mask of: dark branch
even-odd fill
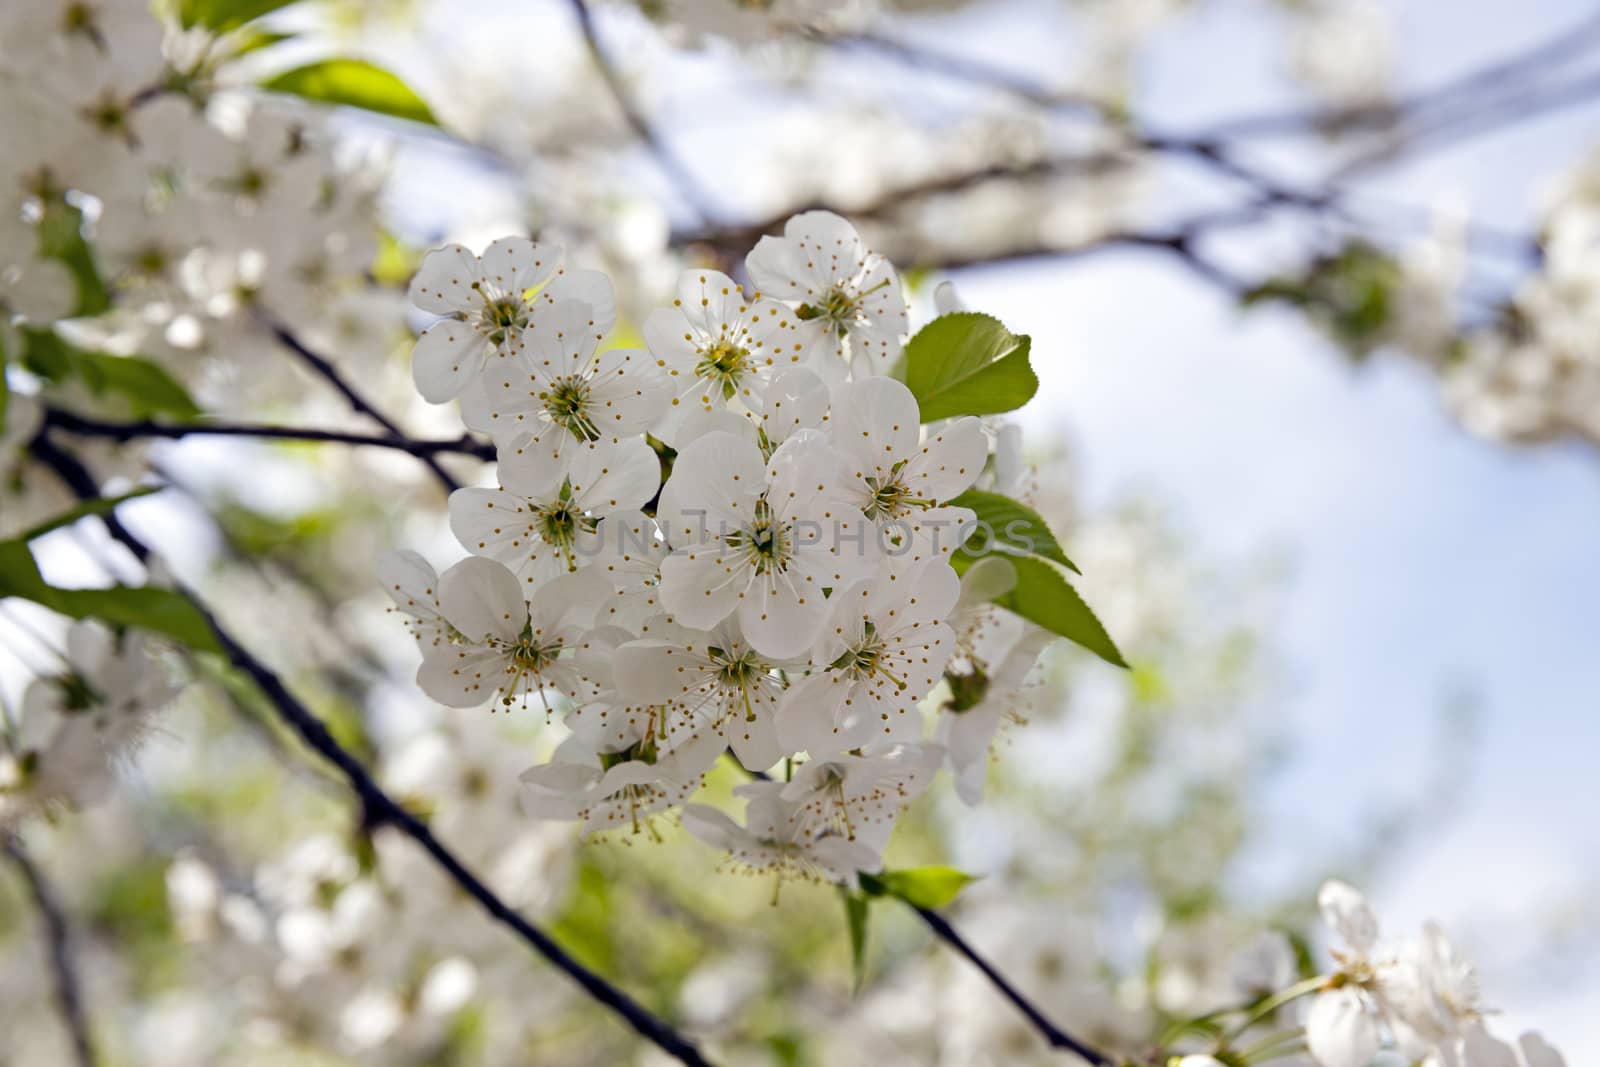
[[[347,382],[331,362],[305,345],[283,324],[264,311],[258,317],[280,343],[294,353],[347,400],[355,411],[372,419],[396,438],[407,438],[405,432],[366,400]],[[436,457],[431,455],[418,455],[423,463],[428,466],[448,494],[461,487],[439,463]]]
[[[1021,1012],[1052,1047],[1070,1051],[1097,1067],[1108,1067],[1115,1062],[1109,1054],[1090,1046],[1060,1029],[1019,991],[991,964],[977,953],[949,922],[935,911],[912,904],[908,900],[906,905],[916,912],[935,935],[975,965],[1006,998]],[[753,778],[766,781],[772,778],[764,771],[747,769],[729,749],[727,754],[737,768]]]
[[[404,451],[425,460],[441,454],[458,454],[488,461],[495,459],[495,446],[467,435],[446,440],[419,440],[395,434],[373,435],[305,428],[222,422],[162,423],[147,419],[122,422],[107,421],[52,407],[45,411],[46,423],[68,433],[125,442],[144,438],[181,439],[193,436],[216,436],[288,441],[334,443],[362,447],[378,447]]]
[[[1528,74],[1548,75],[1558,66],[1584,53],[1600,39],[1600,15],[1591,15],[1530,47],[1407,99],[1312,111],[1268,113],[1225,120],[1208,128],[1208,137],[1227,139],[1255,137],[1298,136],[1329,130],[1381,129],[1394,126],[1427,110],[1460,104],[1463,99],[1487,91],[1491,92]]]
[[[318,718],[284,685],[280,678],[234,638],[194,592],[175,582],[172,587],[190,600],[209,625],[226,659],[261,690],[282,720],[311,748],[339,770],[360,802],[365,825],[371,829],[388,824],[417,843],[456,884],[495,919],[511,929],[538,954],[578,983],[589,995],[622,1017],[637,1033],[689,1067],[711,1067],[693,1044],[618,988],[583,965],[546,934],[506,904],[417,818],[391,797],[376,782],[361,763],[338,743]],[[53,469],[81,500],[99,497],[99,487],[80,461],[52,443],[46,430],[32,444],[34,454]],[[109,514],[104,518],[112,535],[143,561],[150,558],[150,549]]]
[[[49,882],[27,854],[20,841],[8,835],[3,842],[4,850],[27,884],[44,924],[58,1008],[64,1025],[68,1031],[77,1067],[94,1067],[97,1062],[90,1036],[68,921]]]
[[[1054,1048],[1067,1050],[1097,1067],[1108,1067],[1115,1062],[1110,1055],[1088,1045],[1057,1027],[992,965],[975,951],[961,936],[948,921],[936,912],[926,908],[911,905],[932,932],[979,969],[990,981],[1029,1021]]]
[[[715,219],[714,200],[637,107],[601,40],[593,15],[586,0],[569,0],[591,57],[609,92],[629,127],[644,145],[658,166],[688,204],[705,221]]]

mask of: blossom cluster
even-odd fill
[[[61,671],[35,677],[23,694],[15,722],[0,716],[0,832],[27,815],[83,806],[102,800],[115,786],[118,770],[150,734],[157,714],[175,697],[178,688],[156,655],[149,637],[139,630],[115,631],[96,620],[78,621],[67,631]]]
[[[372,158],[336,143],[320,113],[295,100],[255,93],[234,71],[259,37],[182,26],[167,4],[157,13],[146,0],[48,1],[7,6],[0,16],[0,88],[8,102],[0,123],[8,148],[0,167],[0,348],[13,372],[0,435],[0,533],[13,535],[70,503],[55,481],[23,462],[22,448],[38,428],[43,388],[78,410],[117,414],[190,414],[189,396],[214,412],[300,399],[304,389],[284,369],[272,325],[287,322],[314,344],[338,339],[341,362],[369,363],[404,326],[398,299],[364,282],[375,249],[377,168]],[[86,446],[85,458],[99,476],[138,476],[145,448],[131,442],[115,450]],[[82,373],[74,360],[85,352],[113,373]],[[139,390],[134,374],[158,378],[165,391]]]
[[[980,790],[987,744],[1049,635],[990,603],[1017,581],[1014,569],[996,555],[952,565],[976,518],[953,501],[991,471],[992,431],[970,415],[924,427],[913,392],[893,375],[910,323],[896,270],[837,215],[810,211],[758,243],[745,262],[758,293],[711,269],[686,270],[673,304],[647,317],[642,350],[607,345],[617,317],[606,277],[565,266],[561,249],[521,238],[498,239],[478,257],[459,245],[430,252],[411,287],[415,304],[440,318],[421,333],[413,362],[417,389],[436,403],[458,397],[466,425],[494,437],[499,484],[458,490],[450,499],[451,528],[471,555],[439,575],[413,552],[390,555],[380,574],[423,649],[418,685],[444,705],[536,706],[571,731],[551,759],[523,774],[523,809],[535,817],[578,819],[589,829],[641,828],[653,814],[686,803],[724,751],[759,779],[781,764],[786,774],[738,787],[748,804],[743,825],[703,804],[684,808],[683,825],[745,866],[847,881],[876,866],[899,811],[948,760],[970,798]],[[943,709],[942,745],[928,741],[924,710]]]
[[[1344,943],[1334,955],[1339,967],[1313,1000],[1304,1025],[1310,1053],[1321,1067],[1369,1067],[1386,1048],[1406,1063],[1423,1062],[1440,1067],[1563,1067],[1565,1060],[1536,1033],[1522,1034],[1515,1050],[1489,1032],[1477,972],[1436,922],[1426,924],[1419,938],[1396,944],[1381,940],[1379,919],[1364,896],[1350,885],[1336,881],[1323,885],[1317,900],[1325,921]]]

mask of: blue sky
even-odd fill
[[[1600,790],[1594,765],[1600,753],[1600,452],[1564,445],[1514,450],[1475,439],[1450,420],[1431,377],[1398,359],[1354,369],[1289,314],[1265,310],[1246,315],[1163,259],[1131,252],[1073,263],[975,271],[957,279],[966,301],[1033,335],[1042,391],[1024,419],[1072,440],[1090,504],[1104,505],[1137,490],[1175,504],[1181,525],[1201,552],[1235,556],[1287,546],[1295,562],[1274,644],[1286,655],[1292,681],[1276,711],[1289,723],[1299,758],[1276,787],[1267,850],[1283,860],[1358,837],[1376,799],[1416,796],[1435,767],[1438,708],[1452,691],[1469,685],[1483,706],[1478,745],[1459,771],[1467,785],[1458,817],[1401,858],[1374,895],[1399,931],[1431,915],[1458,929],[1483,956],[1490,991],[1515,1024],[1545,1026],[1574,1063],[1600,1061],[1600,966],[1585,962],[1530,966],[1528,954],[1555,903],[1600,886]],[[1461,196],[1477,219],[1527,230],[1544,180],[1600,138],[1600,109],[1590,107],[1443,153],[1368,183],[1370,191],[1422,206]],[[1284,101],[1269,37],[1221,4],[1222,14],[1188,21],[1155,48],[1140,80],[1143,114],[1179,126]],[[1395,2],[1399,67],[1422,87],[1559,30],[1587,12],[1581,3],[1504,3]],[[1304,172],[1305,155],[1281,150],[1272,158],[1290,173]]]

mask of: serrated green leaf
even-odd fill
[[[166,635],[198,651],[219,651],[213,632],[204,616],[188,598],[174,591],[155,587],[116,586],[90,589],[63,589],[52,586],[43,580],[26,540],[0,541],[0,597],[21,597],[75,619],[96,618],[114,625],[135,627]]]
[[[201,411],[181,384],[157,364],[139,356],[122,356],[79,348],[50,330],[33,328],[23,330],[26,346],[24,364],[31,372],[52,382],[79,381],[97,396],[114,396],[125,401],[133,418],[141,418],[162,415],[185,419],[197,417]]]
[[[955,416],[996,414],[1016,410],[1035,395],[1039,383],[1029,363],[1030,337],[1013,334],[994,317],[978,313],[956,312],[932,320],[912,337],[905,347],[905,380],[919,404],[924,423]]]
[[[203,26],[218,32],[227,32],[272,12],[288,6],[297,0],[179,0],[179,20],[184,27]]]
[[[977,879],[973,876],[949,866],[929,866],[891,871],[886,870],[875,875],[863,873],[858,876],[863,891],[874,896],[893,896],[917,907],[935,909],[952,902],[966,886]]]
[[[1018,571],[1018,583],[1012,591],[996,599],[995,603],[1087,649],[1116,666],[1127,667],[1127,663],[1095,614],[1066,580],[1061,570],[1055,564],[1033,557],[1013,557],[1011,561]]]
[[[1042,517],[1025,505],[1001,494],[971,489],[948,501],[950,505],[971,509],[981,525],[962,548],[967,555],[976,556],[1000,549],[1037,556],[1054,561],[1077,573],[1081,573],[1068,557]]]
[[[264,89],[298,96],[323,103],[352,107],[432,125],[439,124],[425,102],[403,81],[393,73],[363,60],[336,58],[313,63],[278,74],[261,83]]]
[[[850,943],[852,966],[852,992],[858,992],[864,982],[865,970],[869,900],[863,893],[840,887],[840,893],[845,907],[847,927]]]
[[[35,526],[20,535],[17,540],[27,542],[92,515],[103,516],[111,513],[114,508],[122,503],[158,492],[162,486],[148,486],[114,497],[100,497],[82,502],[77,506]]]

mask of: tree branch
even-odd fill
[[[55,987],[56,1002],[64,1025],[68,1031],[76,1063],[80,1067],[95,1067],[97,1062],[90,1036],[68,922],[51,886],[43,873],[33,862],[17,837],[5,836],[2,847],[28,886],[44,924]]]
[[[1067,1050],[1097,1067],[1108,1067],[1115,1062],[1109,1054],[1088,1045],[1057,1027],[991,964],[976,952],[946,919],[933,910],[909,904],[938,938],[944,941],[980,970],[990,981],[1029,1021],[1054,1048]]]
[[[287,327],[265,311],[260,311],[258,317],[280,343],[294,353],[347,400],[355,411],[372,419],[396,438],[407,439],[405,432],[360,395],[343,377],[330,361],[312,350],[298,339]],[[433,454],[418,456],[429,468],[448,494],[461,487],[439,463]]]
[[[665,176],[675,185],[680,195],[705,223],[715,218],[714,200],[638,108],[602,43],[592,12],[585,0],[569,0],[591,57],[610,94],[628,125],[643,144]]]
[[[491,462],[496,456],[494,445],[466,435],[452,439],[420,440],[394,434],[374,435],[306,428],[223,422],[163,423],[148,419],[119,422],[108,421],[54,407],[46,407],[44,422],[72,435],[100,438],[124,442],[146,438],[179,440],[193,436],[213,436],[306,442],[336,443],[360,447],[378,447],[404,451],[425,460],[441,454],[457,454]]]
[[[1085,1043],[1062,1030],[972,947],[945,918],[933,910],[903,901],[918,915],[936,936],[976,966],[990,981],[1028,1020],[1053,1048],[1068,1050],[1097,1067],[1110,1067],[1115,1061],[1110,1055]],[[764,771],[747,769],[729,749],[727,754],[735,766],[754,779],[770,782],[771,776]]]
[[[529,947],[580,985],[589,995],[623,1018],[638,1034],[689,1067],[712,1067],[692,1043],[604,978],[584,966],[544,932],[505,903],[416,817],[383,790],[357,759],[343,748],[311,710],[292,694],[279,677],[234,638],[194,592],[174,580],[172,588],[190,600],[211,629],[227,660],[263,691],[278,715],[302,741],[339,770],[360,802],[365,823],[370,829],[388,824],[421,846],[441,869],[489,915],[512,930]],[[78,459],[50,442],[48,429],[35,438],[31,448],[81,500],[100,497],[98,484]],[[103,517],[109,531],[142,561],[150,558],[151,550],[110,514]]]

